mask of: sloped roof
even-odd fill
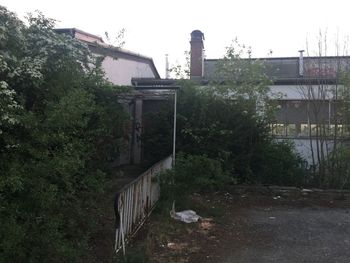
[[[122,58],[139,62],[145,63],[149,65],[155,77],[159,80],[160,76],[155,66],[153,59],[150,57],[142,55],[138,53],[104,43],[103,39],[100,37],[75,28],[62,28],[54,30],[58,33],[64,33],[87,43],[91,51],[98,54],[109,56],[117,58]]]

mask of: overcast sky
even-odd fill
[[[229,45],[236,36],[240,42],[252,47],[254,57],[263,57],[267,55],[269,50],[273,50],[273,56],[297,56],[300,49],[305,49],[306,38],[309,42],[309,49],[317,50],[315,41],[319,30],[326,31],[330,42],[334,41],[336,33],[342,42],[346,41],[350,27],[349,11],[350,4],[349,0],[257,0],[218,0],[214,1],[194,0],[122,0],[101,0],[97,1],[83,0],[58,0],[54,1],[44,0],[1,0],[0,4],[15,12],[22,18],[26,12],[41,11],[47,16],[58,20],[57,27],[74,27],[96,35],[104,36],[106,30],[112,37],[122,28],[126,28],[124,48],[149,56],[153,58],[160,74],[164,76],[165,54],[169,54],[170,64],[175,64],[182,59],[184,51],[189,50],[190,32],[195,29],[201,30],[205,36],[205,46],[207,58],[218,58],[224,55],[225,47]]]

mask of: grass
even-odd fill
[[[147,249],[147,245],[145,241],[137,243],[133,246],[128,246],[126,250],[126,254],[124,257],[122,252],[119,253],[114,262],[117,263],[147,263],[151,262],[149,256]]]

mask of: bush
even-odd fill
[[[322,187],[330,188],[345,189],[350,189],[350,147],[347,145],[344,146],[331,153],[327,161],[332,165],[329,165],[329,169],[326,173],[326,175],[322,183]]]
[[[298,154],[294,152],[294,147],[292,143],[288,141],[284,141],[278,142],[274,141],[270,141],[262,151],[262,168],[257,174],[257,182],[265,184],[272,184],[284,186],[301,186],[305,184],[305,174],[302,168],[303,160]]]
[[[301,157],[294,153],[294,145],[284,142],[275,142],[269,133],[268,119],[258,115],[239,101],[231,100],[216,94],[211,87],[201,87],[189,82],[185,81],[181,83],[182,88],[179,92],[177,122],[177,150],[189,155],[200,156],[204,155],[213,160],[219,161],[224,171],[232,178],[236,179],[240,183],[264,183],[286,185],[301,185],[304,181],[304,175],[301,168]],[[172,124],[173,119],[171,103],[166,107],[155,113],[162,117],[154,121],[152,129],[147,131],[144,138],[145,156],[150,155],[157,159],[163,158],[171,152]]]
[[[178,200],[182,198],[186,198],[187,195],[193,193],[206,192],[220,189],[225,185],[235,181],[224,171],[220,162],[209,158],[205,156],[178,154],[176,161],[176,165],[170,170],[160,175],[160,181],[161,197],[166,200]]]
[[[86,45],[65,35],[59,35],[54,32],[54,20],[46,19],[43,15],[29,16],[27,25],[23,23],[12,13],[0,6],[0,143],[0,237],[0,262],[77,262],[86,251],[89,235],[93,228],[96,215],[90,212],[96,205],[95,198],[103,189],[105,174],[102,170],[110,159],[117,157],[121,144],[123,122],[126,117],[116,99],[119,89],[106,82],[99,66],[99,61],[95,60]]]

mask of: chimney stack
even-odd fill
[[[165,54],[165,78],[168,79],[170,78],[169,69],[169,65],[168,54]]]
[[[204,38],[204,34],[199,30],[193,30],[191,34],[191,39],[190,44],[191,44],[190,65],[190,78],[193,79],[199,79],[203,77],[204,75],[204,44],[203,42]]]
[[[303,77],[304,73],[304,59],[303,54],[304,50],[299,50],[299,76],[302,77]]]

